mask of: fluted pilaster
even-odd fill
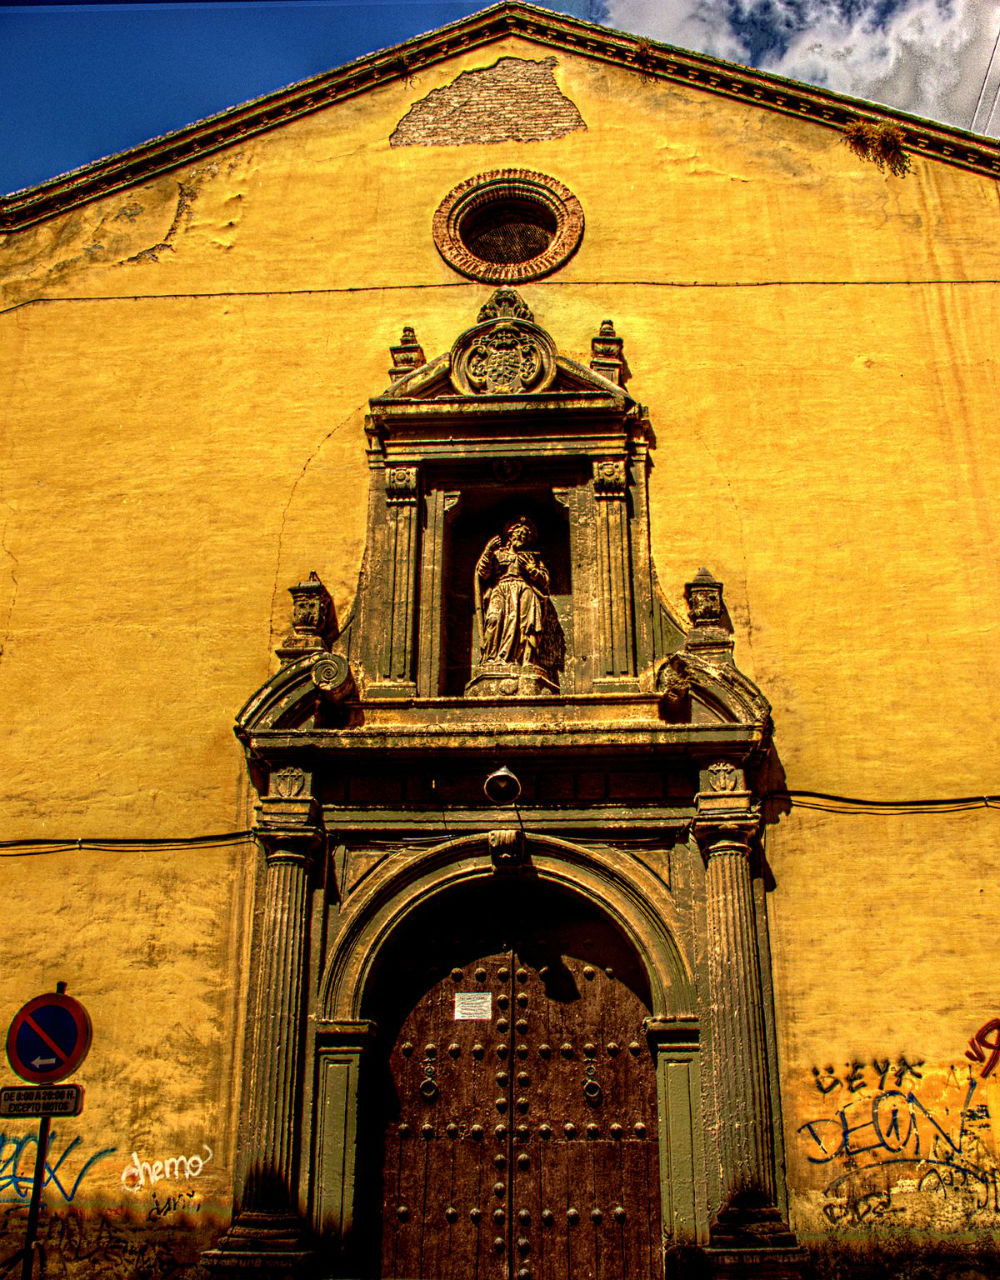
[[[707,860],[707,904],[710,984],[716,1092],[721,1124],[721,1142],[724,1170],[724,1203],[742,1193],[754,1192],[773,1205],[775,1196],[773,1137],[759,956],[748,839],[757,825],[755,821],[728,825],[699,824],[698,837]]]
[[[297,1108],[301,1058],[309,866],[307,852],[280,842],[267,852],[264,906],[261,919],[259,977],[251,1056],[251,1074],[246,1183],[243,1205],[249,1211],[286,1211],[294,1208],[297,1173]]]
[[[261,1277],[288,1277],[308,1265],[311,1253],[297,1203],[303,1035],[307,975],[310,873],[311,859],[320,842],[316,803],[308,794],[307,778],[292,768],[271,779],[291,794],[267,796],[260,805],[255,835],[265,854],[264,898],[257,938],[257,977],[253,1016],[241,1166],[245,1172],[238,1216],[216,1247],[202,1255],[208,1272],[248,1270]]]

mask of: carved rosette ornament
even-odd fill
[[[416,501],[417,496],[418,474],[417,467],[393,467],[386,470],[386,495],[388,503],[412,501]]]
[[[599,499],[624,498],[627,478],[625,460],[604,460],[593,464],[595,496]]]
[[[499,289],[479,313],[480,323],[460,336],[451,353],[451,379],[457,391],[467,395],[520,395],[542,392],[551,386],[556,374],[556,348],[550,336],[533,322],[532,314],[513,289]]]

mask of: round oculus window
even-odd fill
[[[539,278],[561,267],[575,252],[583,235],[584,219],[579,201],[565,186],[547,175],[527,170],[509,169],[476,175],[455,187],[436,210],[433,223],[433,239],[443,258],[457,271],[470,278],[491,283],[515,283]]]

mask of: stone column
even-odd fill
[[[297,1193],[301,1095],[303,1030],[308,957],[310,863],[321,842],[317,803],[307,795],[271,795],[260,803],[255,834],[265,856],[264,900],[257,937],[257,985],[249,1033],[250,1047],[242,1129],[245,1139],[240,1161],[245,1176],[236,1219],[216,1249],[203,1255],[209,1271],[249,1268],[259,1275],[285,1276],[305,1267],[311,1256],[299,1210]],[[300,771],[288,769],[279,774],[282,790],[305,791],[306,779]]]
[[[759,823],[755,818],[696,823],[696,834],[707,863],[708,959],[717,1102],[721,1124],[725,1203],[741,1193],[756,1192],[774,1204],[774,1160],[760,968],[750,861],[750,840]]]
[[[715,1276],[756,1275],[763,1266],[770,1277],[798,1277],[804,1260],[776,1205],[776,1175],[760,956],[751,867],[751,842],[761,822],[744,787],[742,769],[728,761],[716,761],[703,770],[694,832],[706,861],[706,893],[708,960],[715,1091],[722,1172],[721,1205],[710,1232]]]

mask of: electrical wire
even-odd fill
[[[983,808],[1000,810],[1000,793],[935,799],[879,800],[805,790],[774,790],[760,795],[763,802],[787,802],[789,807],[846,816],[874,815],[901,816],[944,814],[972,811]],[[223,847],[247,843],[253,839],[254,831],[245,830],[185,837],[143,838],[121,837],[58,839],[17,839],[0,841],[0,858],[37,856],[65,852],[138,852]],[[407,846],[439,844],[439,836],[407,837]],[[368,841],[370,848],[396,847],[398,841]]]
[[[1000,795],[992,794],[934,799],[898,800],[876,800],[803,790],[777,790],[763,794],[763,800],[788,801],[791,807],[845,815],[866,814],[901,815],[964,812],[982,808],[1000,808]]]
[[[992,103],[983,128],[983,134],[987,135],[1000,98],[1000,80],[999,78],[993,98]]]
[[[183,837],[142,838],[128,837],[103,837],[50,840],[46,839],[17,839],[0,841],[0,857],[28,856],[71,851],[140,852],[150,850],[170,851],[183,849],[220,847],[244,843],[253,838],[252,830]]]
[[[978,99],[970,121],[969,130],[974,132],[974,125],[985,94],[986,86],[1000,40],[1000,28],[998,28],[997,36],[987,65]],[[996,105],[996,98],[986,122],[987,128]],[[1000,86],[997,91],[1000,93]]]

